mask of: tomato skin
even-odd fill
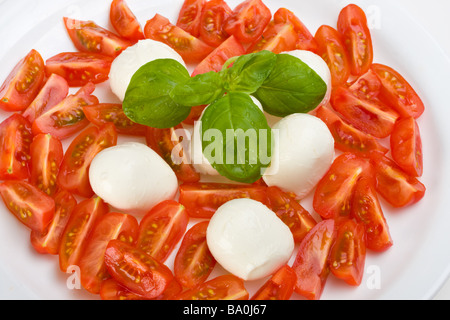
[[[17,63],[0,88],[0,108],[6,111],[20,111],[26,109],[36,96],[41,88],[45,77],[44,62],[39,52],[33,49],[22,59]]]
[[[113,27],[120,36],[134,42],[144,39],[144,36],[140,25],[137,19],[128,6],[124,0],[112,0],[110,8],[110,21]]]
[[[177,21],[176,26],[182,29],[190,34],[195,37],[199,37],[200,33],[201,18],[202,10],[204,6],[207,2],[206,0],[185,0],[180,10]]]
[[[170,300],[181,292],[182,288],[180,284],[174,279],[170,282],[164,292],[159,296],[153,299],[148,299],[133,292],[123,286],[113,279],[107,279],[102,282],[100,291],[100,295],[102,300]]]
[[[294,291],[294,287],[296,283],[297,278],[296,274],[292,268],[287,265],[285,265],[278,270],[251,298],[251,300],[289,300]]]
[[[291,51],[296,49],[297,41],[298,38],[293,26],[290,22],[284,23],[276,23],[272,20],[268,25],[261,37],[251,45],[247,51],[247,53],[257,52],[262,50],[266,50],[271,51],[277,54],[287,51]]]
[[[350,58],[350,64],[351,74],[356,76],[361,75],[368,71],[373,61],[373,49],[371,35],[367,23],[367,19],[363,10],[355,4],[350,4],[341,10],[338,18],[337,29],[342,35],[347,52]]]
[[[217,47],[230,36],[223,30],[224,21],[231,15],[232,11],[224,0],[210,0],[204,4],[201,14],[201,21],[199,31],[199,36],[204,42],[213,47]]]
[[[155,259],[161,262],[164,262],[172,252],[177,244],[183,236],[186,230],[189,218],[184,206],[173,200],[168,200],[160,203],[151,209],[143,218],[140,223],[138,236],[137,247],[141,249]]]

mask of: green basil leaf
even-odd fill
[[[278,54],[276,63],[270,74],[259,88],[253,95],[260,101],[265,111],[270,114],[280,117],[284,117],[294,113],[306,113],[316,108],[324,98],[327,90],[327,85],[319,75],[306,64],[299,59],[288,54]]]
[[[191,109],[180,105],[172,100],[170,93],[175,86],[188,80],[190,76],[186,68],[177,61],[173,59],[156,59],[142,66],[133,76],[127,89],[123,103],[123,109],[126,116],[134,122],[156,128],[169,128],[174,126],[186,119],[189,114]]]
[[[246,93],[230,92],[207,107],[202,117],[201,127],[202,139],[202,149],[205,157],[220,174],[234,181],[252,183],[258,180],[262,175],[262,171],[270,165],[272,135],[271,130],[263,113]]]

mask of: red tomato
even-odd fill
[[[67,31],[73,43],[78,50],[82,52],[95,53],[101,54],[113,57],[115,57],[132,44],[131,42],[118,36],[115,34],[99,26],[94,21],[81,21],[64,17],[63,19]]]
[[[216,263],[216,261],[210,252],[207,245],[206,238],[206,232],[209,221],[204,221],[196,224],[189,229],[185,234],[179,249],[176,255],[174,263],[174,275],[181,285],[188,288],[193,288],[205,282],[212,271]]]
[[[357,181],[363,176],[369,176],[373,174],[370,162],[351,153],[344,153],[335,159],[329,170],[319,182],[314,195],[313,206],[316,212],[324,219],[335,218],[342,216],[349,216],[351,207],[351,202]]]
[[[267,190],[268,199],[270,204],[269,206],[271,210],[275,212],[280,219],[289,227],[294,237],[294,241],[297,243],[301,242],[305,236],[317,223],[307,210],[302,207],[294,198],[277,187],[268,187]]]
[[[128,6],[124,0],[113,0],[111,4],[110,11],[110,20],[112,25],[118,34],[122,37],[130,40],[136,42],[139,40],[144,39],[144,36],[140,25],[137,19]]]
[[[365,259],[366,255],[365,236],[365,230],[363,225],[351,219],[344,219],[343,221],[339,221],[336,226],[336,235],[329,257],[330,272],[338,278],[343,280],[350,285],[355,286],[360,286],[364,272]]]
[[[243,43],[252,43],[262,35],[272,16],[269,8],[260,0],[245,0],[239,4],[225,22],[223,29],[230,35],[234,35],[236,39]]]
[[[345,84],[350,75],[350,62],[341,36],[337,30],[327,25],[322,25],[317,31],[315,35],[315,39],[317,43],[317,54],[321,56],[327,64],[330,70],[333,86]]]
[[[425,108],[422,101],[416,92],[408,82],[398,72],[387,66],[380,64],[373,64],[371,67],[372,71],[377,75],[382,85],[380,97],[386,103],[392,105],[398,113],[404,117],[412,116],[416,119],[423,114]]]
[[[48,195],[50,196],[54,196],[57,190],[56,180],[63,157],[64,152],[63,147],[60,141],[49,134],[40,134],[35,136],[30,148],[31,159],[30,174],[31,175],[30,182]]]
[[[306,236],[300,245],[294,262],[292,267],[296,274],[297,280],[294,291],[299,294],[310,300],[318,300],[322,293],[329,271],[327,260],[334,238],[334,228],[335,224],[334,220],[330,219],[319,222]]]
[[[349,90],[355,93],[356,95],[364,97],[367,99],[376,99],[380,96],[381,86],[381,82],[373,71],[370,69],[368,71],[359,77],[349,86]]]
[[[46,73],[48,77],[52,74],[57,74],[66,79],[70,87],[78,87],[83,86],[90,82],[96,84],[106,81],[109,77],[109,73],[113,57],[93,53],[77,52],[64,52],[52,57],[46,61]]]
[[[197,38],[180,28],[170,23],[168,19],[158,14],[156,14],[153,18],[147,21],[144,30],[144,34],[147,39],[151,39],[162,42],[168,45],[178,52],[185,62],[189,64],[198,63],[210,54],[215,49],[208,45],[201,40]]]
[[[204,4],[201,14],[200,26],[199,33],[200,39],[201,39],[210,46],[217,47],[230,36],[223,30],[224,21],[231,15],[232,11],[224,0],[210,0]]]
[[[134,244],[137,238],[139,224],[135,217],[127,214],[114,212],[110,212],[99,218],[94,227],[90,236],[85,245],[85,248],[79,262],[81,281],[82,286],[88,291],[95,294],[99,293],[102,281],[110,277],[106,269],[104,259],[106,248],[110,240],[117,239],[126,243]]]
[[[69,90],[69,86],[66,80],[62,77],[56,74],[51,74],[45,84],[31,104],[26,108],[22,115],[31,123],[42,114],[58,104],[68,95]]]
[[[189,218],[189,217],[184,206],[173,200],[168,200],[160,203],[151,209],[143,218],[140,223],[138,236],[137,247],[143,250],[149,255],[160,262],[164,262],[172,252],[176,245],[182,238],[186,230]]]
[[[183,182],[198,182],[200,179],[200,174],[196,172],[194,168],[190,163],[185,150],[189,148],[189,139],[188,132],[180,125],[173,128],[164,129],[152,128],[147,129],[146,139],[147,145],[153,149],[157,153],[166,161],[176,174],[178,179]]]
[[[185,0],[179,13],[177,21],[176,26],[182,29],[190,34],[195,37],[199,37],[200,33],[201,17],[202,10],[207,0]]]
[[[88,172],[90,165],[94,157],[102,150],[117,144],[117,134],[115,130],[114,125],[110,123],[99,128],[95,127],[89,127],[76,136],[69,146],[64,156],[57,179],[57,182],[59,186],[75,194],[86,197],[91,197],[94,193],[90,185]]]
[[[15,113],[5,120],[0,125],[0,179],[25,179],[29,177],[29,173],[30,147],[32,139],[32,136],[29,122],[19,114]]]
[[[21,59],[8,76],[0,88],[0,108],[7,111],[21,111],[28,107],[40,90],[45,78],[44,62],[41,56],[37,51],[33,49],[22,60]]]
[[[351,73],[356,76],[361,75],[368,71],[373,61],[373,49],[371,35],[367,23],[367,19],[363,10],[355,4],[350,4],[341,10],[338,19],[338,25],[337,23],[338,30],[342,35],[347,52],[350,58]]]
[[[296,283],[297,278],[296,274],[292,268],[287,265],[285,265],[278,270],[252,297],[251,300],[289,300],[294,291],[294,287]]]
[[[49,254],[56,255],[59,253],[59,249],[64,230],[66,226],[71,214],[77,203],[76,199],[68,192],[64,190],[60,190],[54,197],[55,205],[55,213],[52,220],[44,232],[32,231],[30,237],[31,244],[32,244],[36,251],[42,254]]]
[[[371,250],[379,252],[385,251],[393,245],[393,242],[389,232],[389,228],[383,213],[375,188],[375,181],[373,177],[368,178],[363,178],[359,180],[355,189],[354,197],[352,201],[351,212],[351,216],[364,225],[366,238],[366,247]]]
[[[177,300],[248,300],[249,294],[247,290],[245,289],[243,280],[233,275],[222,275],[206,282],[192,289],[183,292],[174,298]]]
[[[247,51],[248,53],[257,52],[262,50],[266,50],[271,51],[278,54],[286,51],[290,51],[296,49],[297,40],[298,38],[293,26],[290,22],[284,23],[276,23],[273,21],[271,21],[260,38],[251,45]]]
[[[298,37],[297,42],[297,49],[306,50],[317,52],[317,45],[316,41],[313,36],[310,32],[297,16],[292,12],[285,8],[279,8],[274,14],[274,23],[285,23],[289,22],[293,25]]]
[[[97,221],[108,212],[109,208],[107,204],[99,197],[94,197],[82,201],[76,205],[68,221],[61,238],[61,243],[59,249],[59,261],[61,271],[66,272],[68,267],[72,265],[78,265],[89,237]]]
[[[164,292],[159,296],[153,299],[146,299],[142,296],[135,293],[123,286],[113,279],[107,279],[102,282],[100,291],[100,295],[102,300],[171,300],[182,291],[181,285],[174,279],[170,282]]]
[[[118,240],[111,240],[106,248],[105,257],[105,262],[109,273],[119,284],[140,295],[147,299],[152,299],[161,295],[165,290],[173,279],[172,273],[168,267],[154,259],[143,251],[130,245]]]
[[[390,135],[393,129],[395,123],[399,116],[393,109],[376,99],[369,99],[355,94],[347,88],[341,86],[333,88],[331,99],[331,105],[343,118],[347,123],[364,132],[378,138],[384,138]]]
[[[80,130],[86,127],[89,123],[84,114],[82,108],[85,106],[99,103],[97,97],[91,95],[95,88],[95,84],[89,83],[84,86],[76,93],[68,96],[58,104],[41,115],[33,122],[32,127],[33,134],[48,133],[61,140],[69,137]]]
[[[380,144],[376,138],[361,131],[344,122],[335,112],[328,108],[322,106],[316,109],[316,116],[325,122],[334,138],[336,148],[344,152],[353,152],[362,155],[364,155],[373,150],[377,150],[385,154],[388,150],[387,148]]]
[[[50,197],[28,182],[15,180],[11,180],[0,183],[0,194],[8,210],[16,216],[18,220],[32,230],[39,232],[44,232],[44,231],[51,221],[55,212],[55,203],[54,199]]]
[[[240,185],[216,183],[191,183],[189,184],[182,184],[180,187],[180,191],[179,202],[185,206],[188,212],[191,217],[209,219],[221,205],[230,200],[240,198],[248,198],[268,204],[268,199],[265,187],[253,185]]]
[[[88,120],[95,125],[99,127],[105,124],[109,123],[113,123],[118,134],[122,134],[136,136],[145,136],[147,131],[147,127],[133,122],[124,114],[121,104],[103,103],[92,105],[83,107],[83,112]]]

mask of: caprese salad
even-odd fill
[[[353,287],[361,284],[367,251],[383,252],[394,245],[379,197],[398,209],[410,206],[422,199],[426,188],[419,180],[423,170],[422,144],[417,120],[425,110],[422,101],[408,82],[393,68],[373,61],[373,44],[364,11],[353,3],[341,9],[335,26],[322,25],[313,36],[296,14],[283,7],[273,12],[260,0],[245,0],[232,10],[224,0],[184,0],[176,22],[156,13],[142,26],[123,0],[112,0],[109,16],[114,30],[108,30],[92,22],[61,17],[77,52],[63,52],[46,60],[34,49],[17,64],[0,88],[0,108],[12,113],[0,126],[0,192],[6,208],[31,230],[30,241],[38,253],[57,255],[61,272],[78,265],[83,288],[108,300],[185,299],[223,299],[286,300],[294,298],[319,299],[330,273]],[[121,103],[102,102],[93,94],[97,84],[107,81]],[[267,279],[260,289],[250,296],[246,282]],[[146,142],[117,143],[118,135],[137,136]],[[303,198],[313,194],[313,213],[301,206]],[[210,278],[217,263],[227,274]],[[75,94],[68,94],[71,87],[79,88]],[[173,263],[167,264],[170,255],[175,255]],[[71,142],[63,149],[63,141]]]

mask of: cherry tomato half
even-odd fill
[[[124,0],[114,0],[111,2],[110,13],[110,20],[113,27],[120,36],[135,42],[139,40],[144,39],[144,36],[140,25],[137,19],[128,6]]]
[[[287,265],[285,265],[278,270],[252,297],[251,300],[289,300],[294,291],[294,287],[296,283],[297,278],[296,274],[292,268]]]
[[[190,34],[195,37],[199,37],[200,33],[201,18],[202,10],[205,4],[206,4],[206,0],[185,0],[180,10],[177,21],[176,26],[182,29]]]
[[[265,50],[271,51],[277,54],[282,52],[289,51],[296,49],[297,41],[298,38],[293,26],[290,22],[282,23],[276,23],[273,21],[271,21],[260,38],[251,45],[247,51],[249,53]]]
[[[201,39],[210,46],[217,47],[230,36],[223,30],[224,23],[231,14],[233,12],[224,0],[210,0],[204,4],[201,14],[200,32],[199,33],[200,39]]]
[[[182,291],[181,285],[174,279],[170,282],[164,292],[160,295],[155,298],[151,299],[147,299],[144,297],[131,291],[127,288],[120,284],[114,279],[107,279],[102,282],[100,291],[100,295],[102,300],[171,300]]]

